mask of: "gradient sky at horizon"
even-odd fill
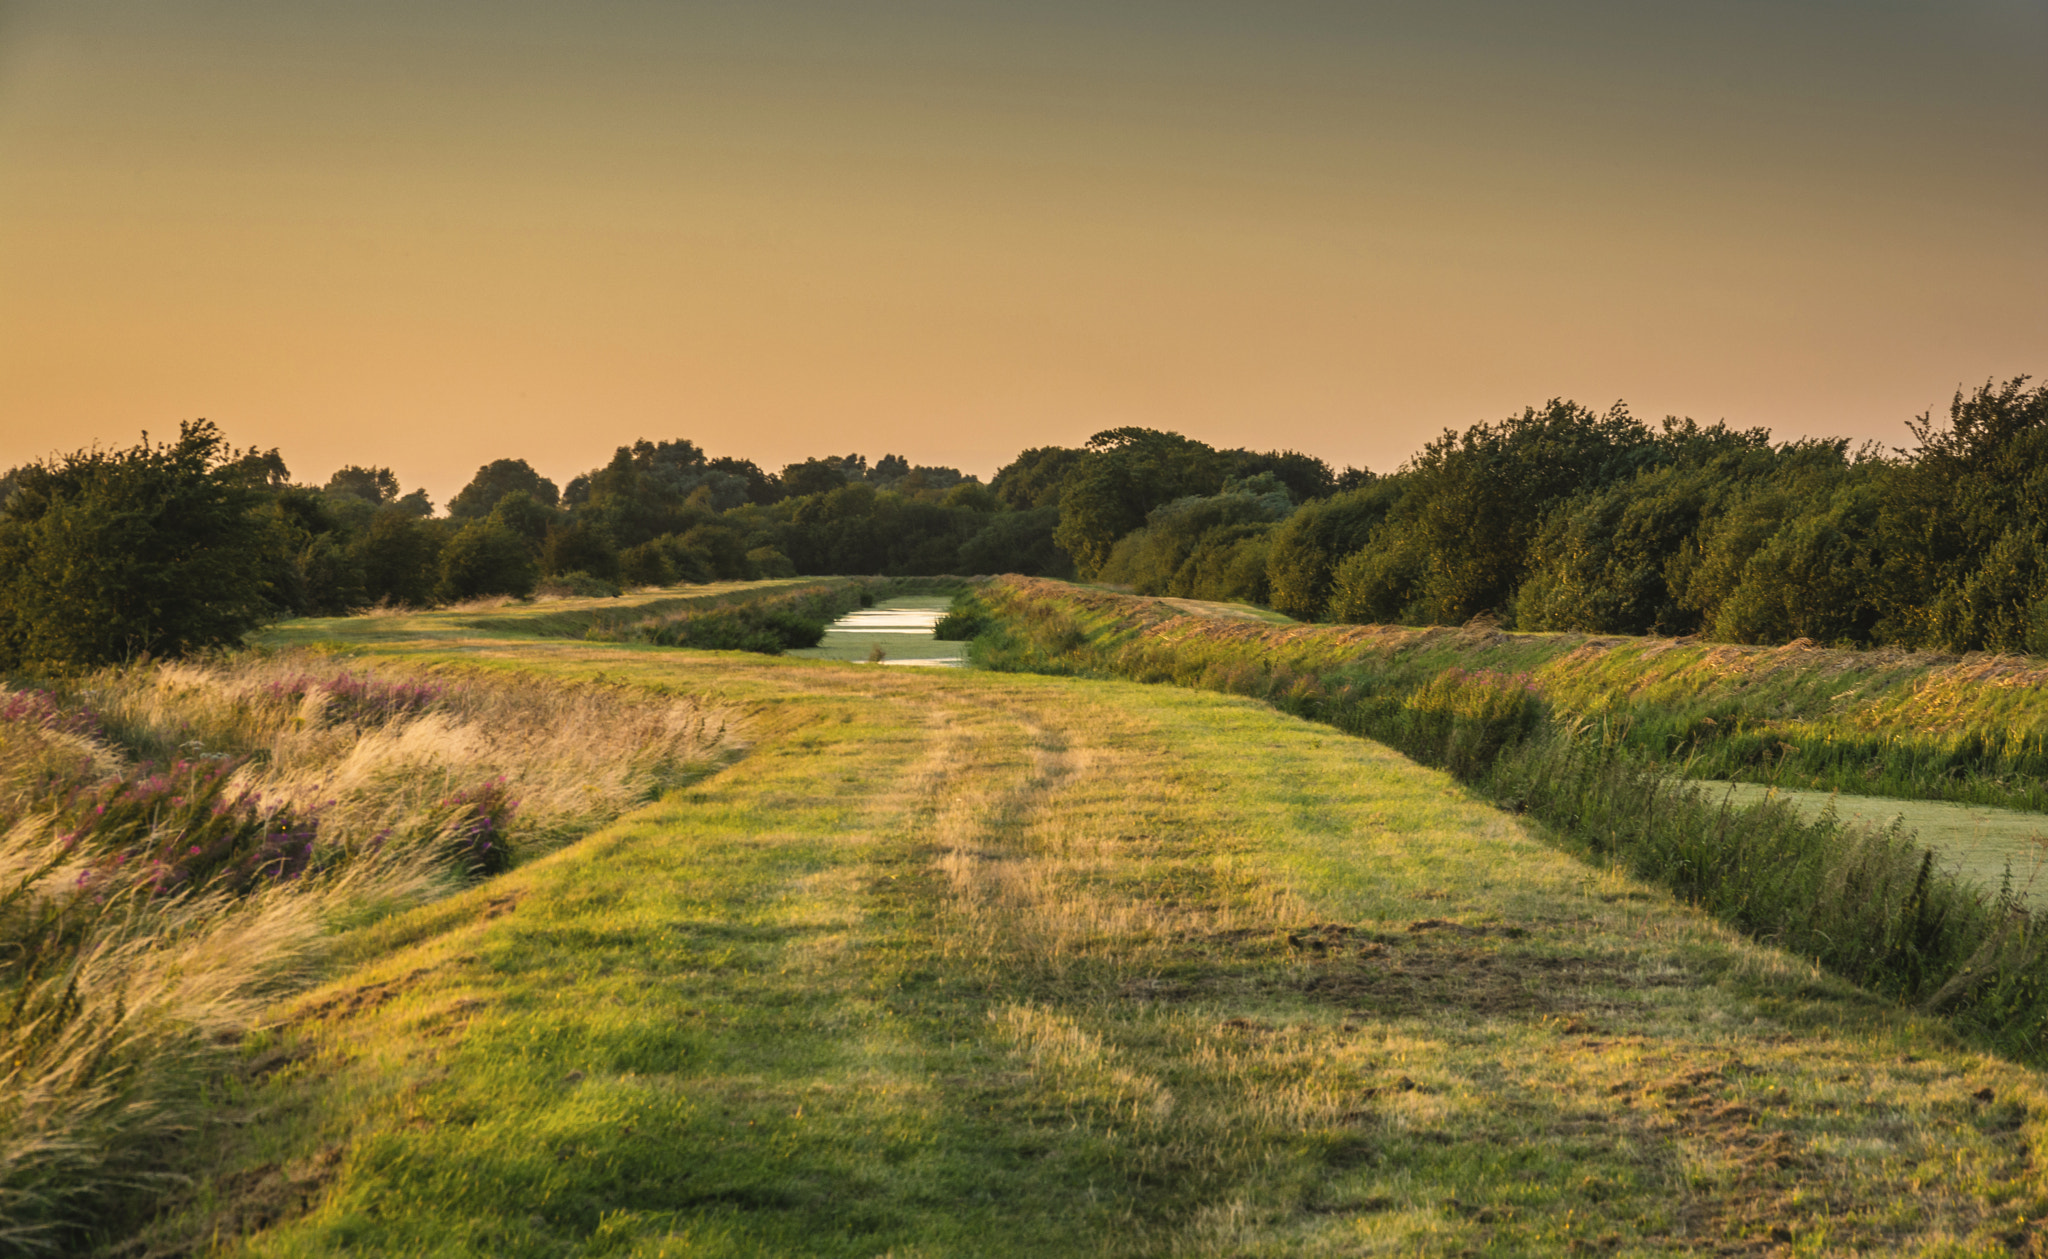
[[[388,465],[443,503],[483,461],[516,455],[562,481],[636,438],[684,438],[773,467],[813,454],[890,452],[987,475],[1018,450],[1129,423],[1388,470],[1437,433],[1558,397],[1777,431],[1905,443],[1904,421],[1981,382],[2048,367],[2048,2],[1324,2],[997,3],[985,0],[675,2],[0,0],[0,467],[207,416],[240,445],[279,446],[302,481],[349,462]]]

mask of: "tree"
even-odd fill
[[[1285,519],[1294,509],[1291,496],[1272,473],[1262,473],[1246,482],[1233,482],[1223,494],[1181,498],[1152,510],[1145,525],[1117,540],[1098,577],[1105,582],[1132,586],[1138,593],[1182,597],[1264,600],[1269,585],[1264,570],[1268,536],[1275,522]],[[1257,554],[1256,575],[1247,556]]]
[[[1290,450],[1254,452],[1244,448],[1224,452],[1231,462],[1230,475],[1240,481],[1262,474],[1271,475],[1287,488],[1294,502],[1298,504],[1327,496],[1336,490],[1336,476],[1328,464],[1320,458]]]
[[[542,570],[548,577],[556,577],[578,572],[609,581],[618,577],[616,551],[601,534],[583,521],[577,520],[566,526],[551,526],[542,547]]]
[[[360,561],[366,595],[373,601],[387,601],[415,608],[431,605],[441,580],[440,553],[444,538],[435,522],[424,520],[394,505],[375,514],[366,533],[356,541],[355,550]]]
[[[523,459],[500,459],[479,468],[469,484],[448,502],[448,515],[457,520],[479,519],[489,515],[507,494],[522,492],[535,502],[552,509],[560,503],[559,489],[552,481],[542,476]]]
[[[440,595],[445,599],[462,599],[493,595],[527,596],[534,588],[538,574],[527,542],[494,518],[463,525],[448,541],[441,553]]]
[[[366,467],[355,465],[345,465],[332,474],[324,489],[331,494],[350,494],[376,505],[385,505],[395,502],[399,496],[399,481],[389,467]]]
[[[1398,478],[1376,478],[1328,498],[1309,502],[1275,530],[1268,555],[1268,581],[1273,608],[1303,621],[1325,618],[1336,569],[1345,557],[1362,548],[1399,498],[1404,485]]]
[[[236,642],[276,608],[263,579],[269,534],[251,515],[259,500],[216,425],[199,420],[182,423],[177,441],[113,451],[82,451],[16,471],[16,489],[0,513],[0,665],[82,670],[143,654],[170,655]]]
[[[1117,539],[1143,525],[1151,510],[1181,497],[1216,495],[1231,468],[1228,457],[1202,443],[1171,432],[1128,427],[1098,433],[1089,439],[1084,456],[1064,480],[1060,499],[1061,519],[1054,538],[1086,580],[1100,571]]]
[[[1054,544],[1053,537],[1060,514],[1056,504],[1003,512],[988,516],[982,528],[961,545],[955,569],[964,574],[1014,574],[1063,578],[1073,577],[1072,561]]]
[[[1886,636],[1906,641],[1936,643],[1955,649],[2026,650],[2033,605],[2048,596],[2048,574],[2021,560],[2022,540],[2048,530],[2048,385],[2027,389],[2027,376],[1955,394],[1946,426],[1924,415],[1909,427],[1920,444],[1891,478],[1878,526],[1885,563],[1881,588]]]
[[[1066,476],[1083,460],[1085,452],[1080,449],[1048,446],[1025,450],[997,472],[990,482],[990,488],[1005,505],[1016,510],[1057,506]]]
[[[390,468],[346,465],[331,476],[325,488],[328,494],[354,497],[374,506],[393,507],[409,515],[422,518],[430,517],[433,512],[433,503],[423,488],[401,494],[398,480]]]
[[[827,493],[847,484],[849,480],[848,469],[844,461],[830,457],[822,459],[814,458],[786,466],[779,477],[783,491],[788,497],[799,497]]]
[[[1398,474],[1408,484],[1399,504],[1374,536],[1381,557],[1351,566],[1343,580],[1346,606],[1381,617],[1398,608],[1402,618],[1457,625],[1479,613],[1505,611],[1528,576],[1532,541],[1549,510],[1574,494],[1608,484],[1657,461],[1656,438],[1619,404],[1599,415],[1568,401],[1556,400],[1500,422],[1474,425],[1461,434],[1448,430]],[[1372,581],[1394,582],[1383,590],[1372,589]]]

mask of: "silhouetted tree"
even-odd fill
[[[466,521],[488,516],[505,496],[512,493],[523,493],[536,503],[549,508],[556,507],[560,501],[559,489],[551,480],[542,476],[523,459],[499,459],[481,467],[469,483],[448,502],[448,514],[453,519]]]

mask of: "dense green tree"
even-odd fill
[[[1841,484],[1820,509],[1795,512],[1743,561],[1739,581],[1715,610],[1711,626],[1712,636],[1726,641],[1775,644],[1802,638],[1829,645],[1856,645],[1868,642],[1878,614],[1871,597],[1877,565],[1872,543],[1881,497],[1865,477]]]
[[[1171,432],[1127,427],[1097,433],[1088,440],[1083,457],[1064,480],[1060,501],[1061,519],[1054,538],[1086,579],[1100,572],[1117,540],[1144,524],[1151,510],[1181,497],[1214,495],[1231,471],[1229,457],[1205,444]]]
[[[1265,534],[1294,510],[1292,497],[1272,473],[1263,473],[1245,482],[1233,482],[1221,495],[1185,497],[1153,509],[1144,526],[1117,540],[1098,577],[1106,583],[1128,585],[1140,593],[1212,599],[1265,601],[1267,591]]]
[[[1736,432],[1719,425],[1704,429],[1690,421],[1667,420],[1658,443],[1662,465],[1581,493],[1552,508],[1531,548],[1530,572],[1515,600],[1515,624],[1522,629],[1574,629],[1621,633],[1691,633],[1703,627],[1702,609],[1681,599],[1687,573],[1697,560],[1700,531],[1748,490],[1803,456],[1790,450],[1774,451],[1762,430]]]
[[[621,582],[629,587],[671,586],[679,579],[678,569],[673,557],[674,535],[665,536],[622,551],[619,555],[619,569]]]
[[[532,592],[539,576],[528,542],[499,521],[494,515],[490,518],[462,525],[448,539],[440,554],[441,578],[438,593],[445,599],[463,599],[494,595],[526,596]]]
[[[317,616],[337,616],[349,614],[371,602],[365,577],[362,556],[339,531],[308,534],[295,556],[305,592],[302,613]]]
[[[1945,426],[1925,414],[1910,426],[1919,446],[1889,479],[1879,527],[1885,564],[1879,598],[1886,637],[1959,649],[2025,650],[2037,607],[2048,594],[2047,577],[2023,561],[2030,538],[2048,530],[2048,385],[2027,389],[2027,376],[1955,394]]]
[[[374,505],[387,505],[395,502],[400,494],[400,484],[395,474],[389,467],[366,467],[346,464],[332,475],[324,487],[329,494],[345,494],[352,495]]]
[[[1385,612],[1399,607],[1402,617],[1455,625],[1483,612],[1505,614],[1529,573],[1531,547],[1543,518],[1562,500],[1630,475],[1657,460],[1654,434],[1618,404],[1602,415],[1560,399],[1540,410],[1528,407],[1520,416],[1472,426],[1461,434],[1448,430],[1399,474],[1408,483],[1400,500],[1368,546],[1384,555],[1351,567],[1346,578],[1345,606]],[[1395,583],[1382,590],[1368,589],[1370,579]]]
[[[479,519],[490,515],[502,499],[513,493],[523,493],[534,503],[549,508],[559,506],[561,496],[555,483],[542,476],[523,459],[499,459],[480,467],[471,481],[448,502],[447,510],[451,518],[464,521]]]
[[[724,524],[697,525],[676,538],[676,549],[694,559],[696,566],[715,580],[743,580],[753,576],[746,555],[748,549],[744,535],[739,530]]]
[[[1336,490],[1336,477],[1329,465],[1320,458],[1290,450],[1254,452],[1244,448],[1224,452],[1230,461],[1229,476],[1241,481],[1263,474],[1272,476],[1287,489],[1294,503],[1299,504],[1327,496]]]
[[[178,440],[113,451],[83,451],[16,470],[14,491],[0,512],[0,667],[88,668],[145,653],[171,655],[236,641],[279,606],[263,580],[273,536],[253,514],[260,500],[217,427],[204,420],[181,423]]]
[[[788,497],[801,497],[826,494],[848,484],[852,479],[844,462],[837,458],[812,458],[799,463],[787,465],[780,474],[779,479],[784,492]]]
[[[1400,497],[1406,483],[1397,478],[1372,478],[1329,498],[1308,502],[1276,529],[1269,545],[1268,582],[1273,608],[1301,620],[1326,619],[1336,567],[1349,555],[1361,549]]]
[[[541,566],[544,576],[555,577],[580,572],[605,581],[615,581],[618,576],[618,551],[601,532],[578,518],[565,525],[550,526],[542,548]]]
[[[370,601],[426,608],[433,602],[441,580],[440,554],[445,538],[437,523],[420,518],[396,504],[377,512],[366,531],[353,545],[363,573],[364,592]]]
[[[523,490],[513,490],[499,498],[489,514],[488,519],[519,537],[534,555],[538,555],[545,544],[548,531],[561,521],[561,513],[537,500]]]
[[[1021,575],[1066,578],[1074,576],[1072,561],[1056,544],[1053,537],[1060,517],[1057,503],[988,515],[980,528],[961,544],[957,563],[951,567],[959,573],[990,575],[1012,573]]]
[[[1057,505],[1067,476],[1082,462],[1086,452],[1080,449],[1048,446],[1024,450],[1009,464],[998,470],[990,482],[990,488],[1003,504],[1018,511]]]

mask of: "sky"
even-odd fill
[[[1388,471],[1437,434],[1558,398],[1804,435],[1907,444],[1906,421],[1989,379],[2048,369],[2048,0],[1566,0],[1239,0],[734,0],[294,0],[0,0],[0,468],[209,417],[239,446],[280,447],[297,480],[319,482],[343,463],[383,465],[443,503],[485,462],[519,456],[561,482],[635,439],[683,438],[769,466],[850,450],[991,474],[1018,451],[1129,424]]]

